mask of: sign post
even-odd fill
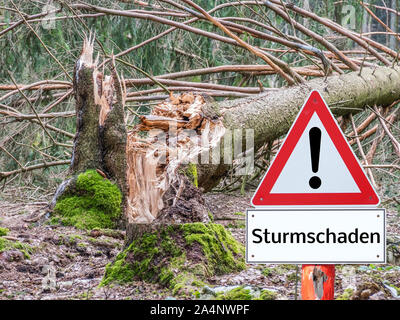
[[[274,160],[273,160],[250,202],[256,209],[247,209],[246,242],[246,258],[248,263],[291,263],[302,264],[302,285],[301,292],[303,300],[329,300],[334,298],[335,263],[386,263],[385,210],[375,208],[380,202],[379,198],[326,103],[319,92],[314,90],[310,94],[295,120]]]
[[[302,300],[333,300],[334,298],[335,269],[335,265],[302,265],[301,286],[301,292]]]

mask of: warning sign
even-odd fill
[[[310,95],[301,109],[283,144],[255,193],[252,199],[252,205],[257,207],[278,206],[374,206],[379,205],[380,200],[365,174],[361,166],[332,114],[327,105],[318,91],[312,91]]]
[[[375,263],[386,263],[386,255],[385,210],[368,208],[354,209],[292,209],[248,209],[246,217],[246,262],[251,263],[298,263],[339,264],[348,263],[352,264]]]

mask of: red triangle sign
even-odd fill
[[[359,206],[367,205],[372,206],[378,205],[380,201],[378,196],[366,176],[361,166],[332,114],[327,105],[318,91],[312,91],[298,115],[283,144],[256,191],[251,201],[253,206]]]

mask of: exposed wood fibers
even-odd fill
[[[164,208],[165,199],[163,197],[167,190],[180,179],[179,167],[190,162],[196,163],[199,154],[217,145],[225,132],[221,121],[208,119],[202,112],[202,107],[205,103],[204,96],[189,92],[178,95],[171,94],[169,99],[154,107],[150,115],[142,116],[141,121],[134,130],[128,133],[127,155],[128,171],[128,181],[129,189],[127,215],[129,222],[140,223],[149,223],[155,219],[160,211]],[[177,191],[174,195],[179,196]]]

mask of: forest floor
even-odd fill
[[[10,243],[14,243],[16,248],[0,252],[0,299],[150,299],[182,299],[183,297],[173,296],[170,290],[158,285],[135,281],[128,285],[115,285],[108,287],[99,287],[106,265],[111,262],[124,246],[124,233],[120,231],[110,233],[88,232],[69,227],[47,224],[45,214],[38,221],[34,218],[46,213],[43,203],[29,203],[0,201],[0,227],[10,229],[4,238]],[[388,265],[336,265],[335,297],[349,299],[400,299],[400,253],[398,243]],[[296,283],[296,265],[250,264],[247,269],[239,273],[209,278],[207,287],[199,289],[200,299],[213,299],[217,292],[227,291],[238,286],[243,286],[253,292],[266,289],[274,293],[274,299],[295,299]],[[248,208],[252,192],[245,195],[235,194],[206,194],[206,202],[214,216],[215,222],[225,225],[232,233],[236,239],[244,244],[245,240],[245,210]],[[388,237],[394,242],[400,243],[400,215],[395,202],[391,208],[387,207],[387,227]],[[298,282],[298,292],[300,292],[300,282]]]

